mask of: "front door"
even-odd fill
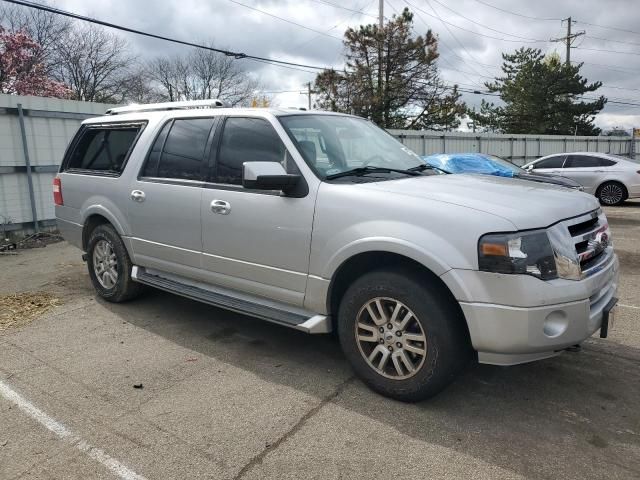
[[[287,197],[276,191],[260,191],[244,189],[242,185],[242,166],[245,161],[280,161],[289,173],[299,173],[291,156],[273,125],[264,117],[228,117],[218,135],[216,152],[212,152],[213,164],[210,181],[205,185],[201,207],[202,219],[203,268],[210,276],[209,281],[215,284],[299,306],[303,304],[308,268],[315,197],[315,190],[300,198]]]
[[[128,213],[132,231],[131,243],[136,264],[194,278],[199,268],[202,247],[201,208],[203,186],[207,168],[205,160],[211,132],[215,118],[180,118],[169,121],[163,127],[158,135],[138,176],[130,186],[130,205]]]

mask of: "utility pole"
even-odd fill
[[[382,30],[384,25],[384,0],[379,0],[379,19],[378,17],[379,22],[379,26],[380,30]]]
[[[308,90],[299,92],[300,94],[307,95],[308,97],[308,110],[311,110],[312,106],[312,94],[315,94],[319,92],[312,90],[312,82],[308,82],[304,85],[306,85]]]
[[[567,36],[553,39],[549,41],[558,42],[562,42],[566,44],[566,55],[565,62],[567,66],[571,64],[570,58],[570,54],[572,46],[573,40],[578,37],[585,34],[585,31],[575,32],[577,33],[572,33],[572,24],[577,22],[572,20],[572,16],[562,20],[561,23],[567,22]]]

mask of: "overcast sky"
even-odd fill
[[[572,26],[574,32],[587,31],[576,39],[571,54],[571,60],[585,62],[581,72],[591,81],[600,80],[605,84],[598,92],[613,100],[640,104],[640,1],[633,0],[389,0],[384,2],[384,14],[388,17],[408,6],[415,14],[415,28],[420,35],[430,28],[439,36],[439,66],[444,80],[471,89],[482,89],[482,83],[500,73],[501,52],[510,52],[523,45],[539,48],[548,53],[557,52],[565,58],[565,45],[548,41],[566,34],[566,22],[562,26],[559,19],[571,16],[578,22]],[[347,27],[377,21],[378,0],[236,0],[115,0],[88,2],[84,0],[56,0],[55,5],[61,8],[150,32],[192,41],[213,40],[217,46],[250,54],[313,65],[340,67],[342,60],[342,35]],[[306,97],[300,94],[305,83],[316,78],[314,73],[271,66],[243,59],[243,66],[260,80],[265,90],[271,92],[291,91],[272,95],[280,106],[306,106]],[[597,119],[598,125],[605,129],[613,126],[640,127],[640,106],[628,106],[609,103]],[[140,56],[153,56],[190,48],[123,33]],[[479,105],[482,96],[465,93],[464,100],[471,105]],[[315,32],[238,4],[244,4],[317,31]],[[601,52],[588,49],[609,50],[628,53]],[[613,27],[609,29],[587,23]]]

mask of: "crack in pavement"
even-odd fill
[[[306,423],[310,419],[318,413],[323,407],[337,398],[356,377],[350,376],[340,384],[337,387],[334,392],[323,399],[315,406],[302,416],[292,427],[273,443],[268,445],[248,462],[242,468],[233,478],[233,480],[239,480],[254,467],[261,464],[266,456],[277,449],[280,445],[298,432]]]

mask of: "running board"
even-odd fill
[[[153,271],[149,272],[143,267],[133,266],[131,275],[133,280],[168,292],[225,309],[255,317],[312,334],[327,333],[331,332],[331,323],[328,317],[324,315],[317,315],[309,311],[259,297],[245,294],[227,289],[189,280],[162,272]]]

